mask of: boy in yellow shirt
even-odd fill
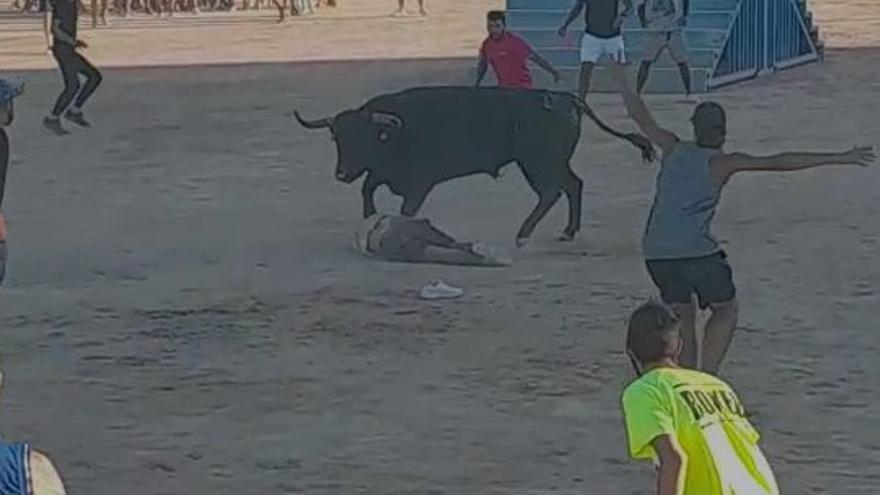
[[[677,362],[682,349],[678,318],[672,310],[660,303],[648,302],[637,309],[630,317],[627,338],[627,352],[639,377],[624,390],[622,402],[630,456],[653,461],[658,468],[657,495],[778,495],[779,491],[772,471],[758,445],[760,436],[747,419],[745,409],[734,391],[725,383],[712,375],[680,367]]]

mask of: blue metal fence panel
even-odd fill
[[[803,20],[800,4],[794,0],[767,0],[769,4],[768,17],[770,25],[776,27],[767,33],[768,41],[768,68],[780,68],[786,65],[790,65],[790,62],[815,53],[809,33]]]
[[[709,83],[711,87],[716,87],[756,76],[762,72],[771,71],[814,60],[818,57],[803,16],[804,5],[797,0],[741,0],[735,20],[731,26],[721,55],[718,60],[712,77]]]
[[[766,0],[742,0],[734,21],[729,30],[727,40],[715,69],[713,78],[731,81],[751,77],[757,74],[763,64],[764,40],[762,34],[764,30],[764,19],[763,10]]]

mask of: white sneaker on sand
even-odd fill
[[[420,297],[423,299],[428,300],[451,299],[460,297],[465,293],[462,289],[450,286],[441,281],[438,280],[423,287],[420,293]]]

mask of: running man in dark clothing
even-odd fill
[[[584,101],[590,89],[593,67],[603,58],[608,57],[613,64],[626,64],[625,46],[621,28],[625,18],[634,12],[632,0],[577,0],[565,22],[559,30],[559,37],[565,37],[570,24],[575,21],[585,8],[585,32],[582,38],[580,52],[581,68],[579,86],[579,95]],[[620,12],[620,3],[624,4],[624,12]]]
[[[13,99],[23,93],[23,84],[10,82],[0,79],[0,285],[5,277],[7,255],[5,218],[2,210],[9,159],[9,142],[5,127],[10,125],[14,119],[14,112]]]
[[[77,38],[78,9],[76,0],[42,0],[41,10],[45,11],[44,27],[46,40],[60,68],[64,82],[64,90],[59,96],[50,115],[44,119],[44,126],[57,135],[63,135],[68,133],[60,124],[60,117],[63,112],[66,119],[82,127],[90,127],[89,122],[84,118],[82,107],[94,92],[102,80],[102,74],[81,54],[76,50],[87,47],[87,43]],[[79,78],[80,73],[86,77],[85,85],[81,85]]]
[[[754,156],[744,153],[727,153],[722,149],[726,139],[726,114],[718,103],[702,103],[697,106],[691,120],[694,128],[694,141],[683,141],[673,133],[659,126],[640,97],[628,87],[622,67],[612,67],[611,72],[629,113],[644,134],[662,150],[663,157],[657,178],[655,196],[643,238],[643,252],[648,271],[662,298],[680,317],[683,342],[682,365],[712,373],[717,372],[731,342],[738,317],[738,306],[732,272],[725,253],[710,230],[723,187],[736,173],[750,171],[772,171],[787,172],[828,165],[867,165],[877,159],[873,147],[855,147],[843,153],[812,153],[804,152],[782,153],[769,156]],[[696,324],[697,310],[708,308],[712,313],[705,327],[702,351],[698,356]],[[700,305],[693,304],[695,295]]]

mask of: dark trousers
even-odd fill
[[[1,286],[5,278],[6,272],[6,262],[8,254],[6,240],[0,240],[0,284]]]
[[[73,102],[77,108],[82,107],[102,81],[102,76],[96,68],[71,45],[64,43],[56,43],[52,48],[53,55],[58,63],[63,77],[64,89],[57,99],[51,114],[57,117]],[[81,85],[79,78],[80,73],[86,77],[85,85]]]

